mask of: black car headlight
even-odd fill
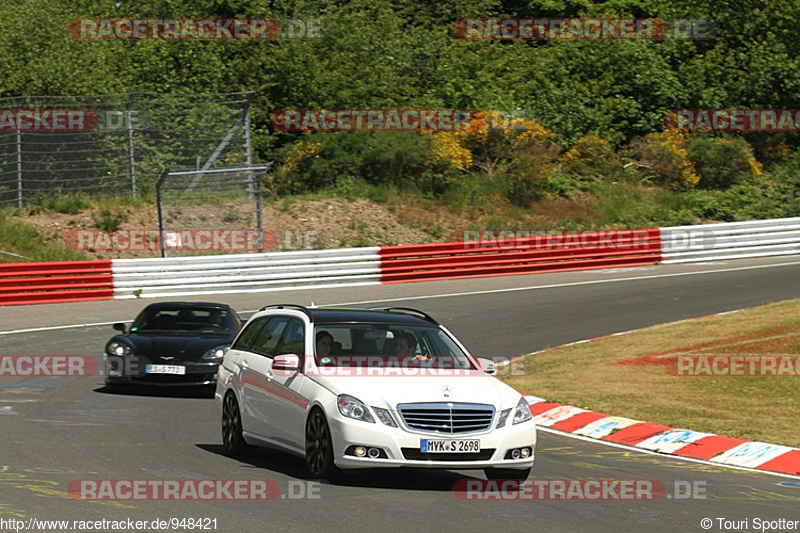
[[[338,395],[337,403],[339,412],[346,417],[367,422],[374,423],[374,419],[371,414],[367,406],[362,402],[356,398],[345,394]]]
[[[112,341],[106,347],[106,352],[108,355],[119,356],[125,356],[132,355],[133,351],[130,346],[126,344],[118,342]]]
[[[207,350],[200,358],[204,360],[217,361],[221,360],[228,349],[227,345],[220,346]]]
[[[532,415],[530,406],[524,397],[520,399],[514,411],[513,424],[525,422],[532,419]]]

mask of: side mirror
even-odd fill
[[[478,362],[479,361],[482,367],[483,372],[490,375],[496,375],[496,369],[494,361],[484,358],[478,358]]]
[[[124,323],[116,323],[112,325],[113,329],[119,331],[124,334],[128,331]]]
[[[272,370],[277,373],[279,372],[285,375],[299,371],[300,367],[300,358],[298,355],[290,354],[276,356],[273,360],[272,365]]]

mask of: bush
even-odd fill
[[[511,177],[511,187],[509,199],[515,204],[522,207],[527,207],[532,202],[548,196],[550,187],[550,177],[553,170],[552,162],[555,158],[555,154],[552,150],[539,146],[533,146],[517,153],[509,168],[509,173]]]
[[[91,214],[96,228],[105,231],[117,231],[128,218],[128,214],[118,211],[113,211],[111,208],[105,207],[100,209],[99,218],[96,213]]]
[[[742,182],[761,174],[761,166],[754,158],[752,148],[744,139],[738,138],[714,137],[694,137],[688,142],[687,151],[699,177],[698,187],[709,189],[726,189],[736,183]]]
[[[599,176],[608,177],[618,174],[622,169],[622,163],[609,142],[595,135],[587,135],[579,139],[575,145],[566,152],[562,158],[562,171],[582,177],[590,177]]]
[[[280,195],[304,193],[335,187],[340,177],[347,176],[373,184],[398,186],[422,181],[426,170],[426,158],[431,140],[414,132],[345,132],[341,133],[321,133],[307,137],[285,148],[282,153],[284,162],[275,175],[275,190]]]
[[[648,134],[641,140],[633,144],[632,149],[635,158],[639,159],[640,168],[645,169],[652,180],[674,190],[688,190],[694,188],[700,179],[691,160],[689,159],[687,150],[688,138],[683,132],[675,130],[666,131]]]
[[[79,194],[51,194],[39,192],[33,201],[29,203],[29,210],[32,214],[40,212],[43,210],[48,210],[63,214],[69,214],[73,215],[78,214],[89,207],[93,203],[87,196]]]

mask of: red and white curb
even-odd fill
[[[538,426],[562,432],[591,438],[608,443],[622,444],[654,452],[707,461],[711,463],[800,476],[800,449],[761,442],[728,437],[682,429],[600,413],[558,403],[549,402],[542,398],[525,395]]]

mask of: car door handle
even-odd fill
[[[241,362],[241,366],[243,369],[247,369],[248,367],[248,362],[245,360]]]
[[[266,373],[266,377],[267,381],[271,381],[274,377],[273,371],[269,370]]]

